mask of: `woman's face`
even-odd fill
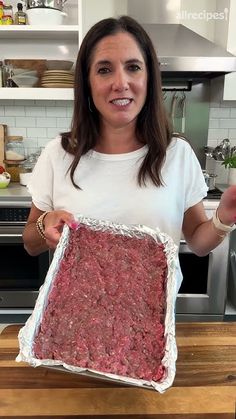
[[[120,32],[114,35],[109,35],[98,42],[92,54],[89,78],[91,93],[94,104],[100,114],[101,122],[104,124],[109,125],[115,128],[120,128],[132,123],[135,125],[137,117],[145,103],[147,90],[147,70],[143,55],[135,39],[128,32]]]

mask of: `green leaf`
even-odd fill
[[[225,168],[236,168],[236,155],[233,155],[233,156],[226,158],[222,163],[223,166],[224,164]]]

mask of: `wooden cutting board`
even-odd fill
[[[178,357],[176,378],[173,387],[161,395],[155,391],[115,384],[89,378],[72,373],[62,372],[42,367],[33,368],[24,363],[16,363],[15,358],[18,352],[18,342],[17,337],[19,326],[10,326],[5,329],[0,336],[0,418],[30,419],[101,418],[108,419],[112,418],[145,419],[235,419],[236,387],[236,323],[177,323],[177,341],[179,353]]]
[[[5,155],[5,140],[7,133],[7,126],[2,124],[0,124],[0,165],[4,167],[5,167],[4,163]]]

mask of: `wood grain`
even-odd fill
[[[235,419],[236,387],[236,323],[177,323],[177,339],[179,351],[177,365],[177,372],[173,387],[161,394],[153,390],[145,390],[137,388],[90,378],[68,372],[63,372],[43,367],[33,368],[25,363],[18,363],[14,360],[18,352],[18,342],[17,338],[19,327],[15,325],[6,327],[0,336],[0,418],[60,419],[73,418],[92,418],[163,419]]]

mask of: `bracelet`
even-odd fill
[[[213,215],[212,221],[215,228],[224,232],[224,235],[220,235],[222,238],[227,234],[233,231],[236,227],[236,225],[228,226],[230,225],[223,224],[220,220],[218,216],[218,211],[217,208]]]
[[[48,211],[45,212],[39,216],[39,217],[36,222],[36,228],[40,236],[45,240],[46,240],[44,226],[43,221],[45,217],[48,213]]]

